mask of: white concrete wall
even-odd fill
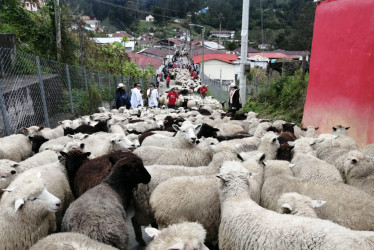
[[[212,79],[218,79],[233,81],[235,80],[235,69],[236,65],[232,64],[230,64],[217,60],[210,60],[205,62],[204,63],[204,71],[205,75]],[[200,62],[199,68],[201,69],[201,64]]]

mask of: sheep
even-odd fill
[[[19,164],[13,161],[3,159],[1,160],[0,161],[0,199],[1,197],[3,192],[2,190],[9,186],[10,183],[18,176],[17,173],[17,168]]]
[[[263,208],[251,199],[249,194],[251,186],[249,180],[254,175],[239,169],[230,169],[221,169],[221,173],[217,176],[220,180],[219,194],[221,205],[221,218],[219,230],[219,248],[228,250],[245,249],[354,249],[359,247],[361,249],[372,249],[374,242],[374,232],[369,232],[353,231],[328,221],[318,219],[277,213]]]
[[[38,153],[41,146],[43,144],[48,141],[50,140],[48,139],[46,139],[42,136],[34,135],[36,136],[29,136],[29,140],[31,141],[32,145],[32,150],[34,153]]]
[[[91,250],[116,250],[116,248],[110,246],[91,239],[87,236],[82,234],[76,233],[56,233],[49,236],[40,240],[34,245],[29,250],[40,250],[61,249],[78,250],[82,249]]]
[[[283,145],[282,143],[278,149],[276,157],[277,160],[282,160],[291,161],[292,155],[292,149],[295,147],[288,144],[289,143],[284,143]]]
[[[33,155],[32,146],[31,142],[29,140],[25,135],[19,134],[16,134],[8,136],[1,138],[0,139],[0,146],[1,144],[0,153],[0,159],[7,159],[19,162]]]
[[[65,167],[67,171],[69,182],[74,195],[76,198],[80,196],[89,189],[96,186],[110,173],[112,166],[109,160],[110,156],[119,159],[126,157],[137,157],[130,152],[115,152],[104,155],[91,160],[87,158],[90,154],[90,152],[86,153],[79,149],[73,149],[67,153],[61,152],[61,155],[65,157]]]
[[[313,218],[318,218],[315,208],[317,208],[325,204],[327,201],[317,200],[313,200],[309,197],[293,192],[285,193],[281,195],[277,202],[277,207],[276,212],[282,214],[288,214]]]
[[[341,125],[337,125],[332,128],[333,130],[332,134],[337,135],[343,135],[347,136],[347,130],[351,127],[345,127]]]
[[[24,175],[22,178],[18,177],[20,181],[11,183],[2,197],[0,201],[0,209],[1,213],[0,220],[0,240],[2,249],[28,249],[40,239],[46,236],[50,231],[50,220],[52,213],[55,213],[60,207],[61,201],[47,190],[43,180],[40,174],[36,174]]]
[[[318,217],[322,219],[327,219],[336,223],[354,230],[368,230],[372,231],[374,228],[374,201],[372,196],[354,187],[338,183],[330,184],[306,180],[294,177],[291,170],[288,162],[274,161],[267,161],[264,172],[264,183],[261,192],[261,206],[270,210],[276,211],[276,202],[279,198],[281,194],[289,192],[294,192],[311,197],[313,199],[321,199],[327,201],[325,205],[316,210]]]
[[[204,244],[206,233],[205,229],[197,222],[185,222],[183,223],[170,225],[170,226],[160,231],[154,228],[146,228],[145,230],[148,235],[153,238],[153,241],[147,246],[146,250],[154,250],[177,249],[186,249],[205,250],[209,250]]]
[[[209,125],[210,124],[203,123],[198,133],[197,134],[197,138],[199,139],[202,137],[206,137],[204,138],[211,137],[215,138],[219,141],[228,140],[239,139],[249,137],[249,135],[238,134],[225,136],[218,136],[217,133],[220,130],[217,128],[215,128]]]
[[[126,221],[126,210],[129,203],[132,190],[136,187],[138,183],[142,183],[146,184],[150,181],[151,177],[144,167],[141,159],[137,157],[130,157],[118,160],[112,159],[114,165],[110,174],[97,186],[89,190],[72,203],[64,215],[62,226],[62,231],[67,232],[75,232],[82,233],[95,240],[111,245],[120,249],[127,249],[129,237]]]
[[[287,123],[286,121],[282,120],[277,120],[273,122],[272,125],[273,126],[279,130],[280,131],[284,130],[283,129],[283,124]]]
[[[344,183],[344,182],[339,172],[334,165],[332,165],[322,160],[321,160],[314,156],[307,154],[298,153],[298,154],[294,156],[291,162],[295,165],[292,167],[292,171],[295,177],[299,177],[299,178],[318,181],[322,181],[328,183]]]
[[[88,137],[90,135],[86,134],[78,133],[77,134],[64,136],[54,139],[48,141],[42,144],[39,149],[39,152],[43,152],[45,150],[52,150],[56,152],[59,152],[63,150],[65,144],[74,140],[82,140]]]
[[[370,145],[366,145],[362,150],[362,152],[371,157],[374,157],[374,144],[368,144]]]
[[[324,155],[328,155],[326,152],[331,149],[343,149],[354,150],[358,150],[359,148],[357,144],[353,139],[348,136],[342,135],[320,134],[316,141],[317,142],[316,149],[316,153],[317,157],[322,159]]]
[[[171,127],[173,127],[177,133],[174,137],[165,136],[156,134],[148,137],[142,141],[142,146],[155,146],[160,147],[177,149],[190,148],[194,146],[196,141],[196,135],[195,131],[200,129],[201,125],[194,126],[191,122],[186,121],[180,126],[175,124]]]
[[[304,136],[305,134],[305,137],[314,138],[318,138],[318,134],[317,131],[319,128],[320,127],[308,126],[306,127],[308,128],[303,128],[301,129],[305,132]]]
[[[140,134],[148,130],[153,129],[162,129],[163,127],[163,121],[161,120],[157,121],[156,119],[151,119],[142,122],[130,123],[126,125],[125,126],[125,130],[130,133],[133,133]]]
[[[192,176],[174,177],[158,185],[151,195],[149,202],[151,206],[158,224],[162,228],[174,223],[179,223],[185,221],[197,221],[201,223],[207,231],[207,241],[209,242],[217,240],[220,214],[219,206],[218,187],[218,181],[213,174],[206,176]],[[238,165],[243,166],[242,163],[235,161],[228,161],[222,165],[225,166],[234,167]],[[247,167],[254,167],[258,170],[260,170],[256,162],[250,162]],[[259,189],[257,193],[251,193],[255,198],[259,198]]]
[[[296,141],[292,142],[288,142],[288,144],[294,147],[292,152],[294,158],[298,153],[303,154],[310,154],[308,155],[316,156],[316,153],[313,147],[316,143],[316,140],[312,138],[305,137],[303,138],[297,139]]]
[[[52,128],[47,128],[43,126],[40,127],[36,126],[32,126],[28,128],[25,128],[24,126],[23,130],[27,132],[25,133],[29,136],[33,136],[38,135],[42,136],[47,139],[54,139],[59,137],[64,136],[64,127],[61,125],[60,125],[55,128],[51,129]],[[64,126],[67,127],[67,125]]]
[[[287,143],[289,141],[295,141],[296,139],[295,135],[293,133],[289,132],[285,131],[287,132],[282,132],[278,135],[278,139],[280,144]]]
[[[204,166],[208,165],[212,161],[214,146],[218,144],[218,140],[211,138],[207,138],[202,142],[197,145],[193,148],[185,149],[178,149],[164,148],[148,146],[142,146],[134,150],[133,152],[140,157],[141,157],[145,164],[148,165],[157,164],[182,165],[191,167]]]

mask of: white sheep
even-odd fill
[[[143,161],[145,165],[161,164],[176,165],[182,165],[192,167],[203,166],[207,166],[212,160],[214,150],[214,146],[218,144],[218,140],[211,138],[206,138],[200,143],[195,146],[195,147],[187,149],[170,148],[166,148],[151,146],[142,146],[134,150],[134,154],[138,155]]]
[[[312,200],[310,197],[293,192],[285,193],[281,195],[277,202],[277,207],[276,212],[283,214],[288,214],[313,218],[318,218],[315,208],[317,208],[325,204],[327,201],[317,200]]]
[[[149,250],[182,249],[207,250],[208,249],[204,244],[206,233],[205,229],[197,222],[185,222],[183,223],[170,225],[170,226],[164,229],[160,230],[153,228],[146,228],[145,230],[148,235],[153,238],[153,239],[146,249]]]
[[[29,138],[24,135],[20,134],[16,134],[8,136],[1,138],[0,139],[0,159],[7,159],[12,160],[18,162],[24,160],[33,155],[32,146],[31,142],[30,142]]]
[[[50,141],[45,142],[40,146],[39,151],[40,152],[42,152],[46,150],[52,150],[56,152],[59,152],[63,150],[65,144],[74,140],[82,140],[88,137],[90,135],[86,134],[78,133],[77,134],[64,136],[54,139],[48,140]]]
[[[65,249],[74,250],[79,250],[83,249],[88,250],[114,250],[118,249],[108,245],[104,244],[94,240],[83,234],[78,233],[74,233],[68,232],[70,233],[58,233],[50,235],[47,237],[40,240],[34,245],[32,246],[30,250],[47,250],[56,249],[61,250]]]
[[[0,240],[2,249],[28,249],[40,239],[48,235],[51,227],[50,223],[51,219],[51,213],[55,213],[60,207],[61,201],[56,197],[47,191],[43,180],[40,175],[33,173],[34,174],[22,176],[22,181],[20,177],[16,178],[21,180],[21,182],[14,182],[7,188],[6,192],[2,197],[0,201],[0,209],[1,213],[0,220]]]
[[[220,180],[221,220],[219,230],[219,248],[227,250],[246,249],[354,249],[358,248],[363,249],[372,249],[374,242],[374,232],[353,231],[328,221],[312,218],[280,214],[264,209],[251,199],[249,193],[251,187],[248,178],[251,178],[251,173],[246,172],[241,169],[221,169],[221,173],[217,176]]]
[[[47,128],[43,126],[39,127],[40,126],[32,126],[28,128],[23,128],[27,133],[28,136],[33,136],[38,135],[42,136],[47,139],[54,139],[59,137],[64,136],[64,129],[63,125],[59,125],[55,128],[51,129],[52,128]],[[70,126],[72,125],[67,125],[66,121],[64,127]],[[62,122],[59,122],[59,124],[62,124]]]
[[[362,152],[371,157],[374,157],[374,144],[369,144],[365,146],[362,150]]]
[[[344,184],[337,183],[331,184],[320,182],[306,180],[294,177],[289,165],[283,161],[267,161],[264,172],[264,183],[261,192],[261,206],[268,209],[275,211],[277,206],[276,202],[283,193],[294,192],[311,197],[313,199],[319,199],[327,201],[325,205],[316,210],[318,217],[322,219],[327,219],[346,227],[356,230],[374,230],[374,201],[372,196],[354,187]]]
[[[319,128],[320,127],[308,126],[306,127],[308,128],[302,129],[304,132],[304,136],[310,138],[318,138],[319,133],[318,135],[317,131]]]
[[[173,124],[173,128],[178,132],[174,137],[165,136],[157,134],[155,135],[149,136],[142,141],[142,146],[154,146],[168,148],[181,149],[186,148],[190,148],[194,146],[197,138],[196,135],[196,131],[202,126],[200,125],[195,126],[190,122],[186,121],[180,126]]]

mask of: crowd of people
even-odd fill
[[[176,78],[173,69],[178,68],[182,68],[186,69],[190,72],[191,78],[195,80],[199,79],[199,66],[193,62],[193,60],[185,64],[183,58],[187,53],[184,51],[177,51],[170,62],[166,64],[161,73],[156,76],[156,84],[150,83],[146,94],[147,98],[148,107],[157,108],[159,103],[159,92],[160,82],[166,82],[166,86],[169,90],[171,80]],[[124,106],[128,109],[142,107],[144,106],[142,95],[141,87],[140,83],[136,83],[131,91],[131,96],[125,91],[123,83],[118,83],[115,100],[117,109]],[[235,83],[231,83],[229,87],[230,89],[228,104],[229,104],[229,112],[236,113],[242,107],[239,90]],[[168,103],[168,108],[178,109],[176,104],[179,98],[175,88],[171,88],[167,95]],[[208,89],[207,85],[203,83],[199,90],[200,94],[203,99],[207,96]]]

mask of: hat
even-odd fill
[[[123,83],[119,83],[117,87],[117,89],[120,88],[124,87],[124,84]]]
[[[236,84],[234,83],[232,83],[228,86],[231,88],[235,88],[236,86]]]

